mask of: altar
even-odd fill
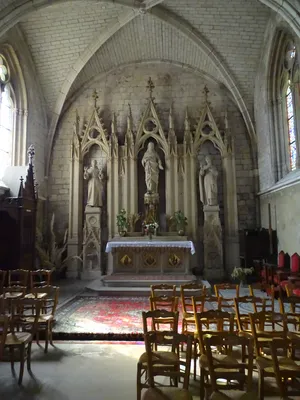
[[[195,254],[194,244],[185,237],[164,237],[160,236],[150,240],[149,237],[121,238],[115,238],[107,243],[105,252],[109,253],[108,260],[108,269],[107,274],[110,275],[114,273],[142,274],[157,273],[155,274],[180,273],[188,274],[190,271],[191,260],[191,255]]]
[[[139,279],[139,275],[155,277],[180,277],[180,282],[195,268],[202,273],[205,279],[222,280],[226,271],[231,271],[239,261],[237,208],[236,204],[235,165],[231,134],[228,125],[227,111],[224,110],[224,125],[221,132],[214,118],[208,102],[208,89],[204,87],[205,102],[196,127],[192,130],[189,116],[186,111],[182,127],[175,127],[173,107],[163,120],[153,97],[154,85],[150,77],[147,84],[149,96],[135,131],[131,109],[129,104],[126,128],[122,133],[118,131],[120,124],[112,112],[111,128],[107,129],[101,117],[97,103],[98,93],[94,91],[94,107],[88,123],[76,114],[72,144],[70,169],[71,177],[69,210],[68,257],[73,260],[67,269],[69,277],[81,276],[88,279],[97,279],[108,274],[110,281],[124,275]]]

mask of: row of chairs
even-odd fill
[[[18,384],[22,383],[23,374],[25,362],[27,359],[27,367],[30,372],[31,367],[30,363],[31,357],[31,346],[34,337],[38,345],[40,333],[44,333],[45,345],[44,353],[47,353],[49,342],[53,346],[53,337],[52,330],[55,319],[55,313],[58,302],[59,288],[48,284],[47,286],[35,287],[28,293],[19,292],[17,296],[12,296],[4,295],[0,296],[0,361],[9,361],[13,371],[15,361],[20,362],[20,370]]]
[[[50,285],[51,281],[52,270],[40,269],[34,271],[30,271],[22,269],[18,269],[14,270],[10,270],[8,271],[4,270],[0,270],[0,295],[7,287],[18,286],[31,289],[35,287],[40,286]]]
[[[235,289],[236,296],[239,296],[239,288],[235,286],[225,284],[215,287],[215,296],[206,295],[205,288],[202,288],[202,295],[189,297],[183,295],[186,289],[181,287],[181,299],[183,315],[182,322],[182,333],[192,335],[194,339],[194,378],[196,375],[196,360],[200,356],[204,350],[204,345],[199,336],[199,325],[195,330],[196,316],[206,309],[206,305],[211,305],[215,301],[215,309],[221,312],[225,309],[229,309],[232,321],[228,320],[226,329],[233,332],[237,332],[241,335],[248,335],[252,337],[256,344],[256,349],[261,340],[268,342],[266,339],[258,337],[257,331],[254,331],[255,326],[261,326],[262,322],[257,321],[251,324],[250,315],[257,315],[259,311],[264,314],[266,318],[263,324],[268,328],[267,339],[273,336],[278,337],[277,330],[278,324],[284,324],[280,321],[284,314],[289,316],[288,322],[293,325],[296,332],[300,331],[299,324],[295,323],[295,316],[299,311],[300,299],[296,297],[290,297],[287,301],[289,304],[289,311],[284,302],[280,299],[280,308],[281,314],[274,313],[274,295],[270,298],[264,298],[254,297],[253,287],[249,287],[250,296],[236,297],[231,299],[220,297],[220,290]],[[150,307],[157,310],[168,307],[164,304],[164,300],[169,300],[169,310],[177,311],[178,299],[176,296],[157,295],[156,288],[151,287]],[[162,322],[171,322],[161,319],[152,321],[154,329],[158,329]],[[240,307],[246,303],[248,309],[250,304],[252,308],[251,312],[242,313]],[[263,398],[263,379],[260,379],[260,398]],[[193,290],[201,290],[201,285],[193,284]],[[287,338],[288,328],[282,335]],[[186,308],[191,304],[192,308],[192,312]],[[264,371],[262,368],[260,376],[264,375]],[[217,331],[221,329],[217,325]],[[172,294],[177,293],[173,290]],[[196,350],[199,345],[199,351]],[[189,289],[192,290],[191,284]]]
[[[259,376],[259,399],[264,399],[264,381],[267,376],[275,378],[282,398],[292,395],[299,395],[300,368],[296,360],[297,353],[300,349],[300,337],[298,332],[288,331],[288,318],[285,314],[267,313],[263,311],[249,315],[252,334],[234,331],[234,315],[217,309],[195,314],[200,355],[199,361],[200,369],[200,400],[205,399],[205,393],[214,392],[214,399],[226,399],[230,398],[223,395],[219,390],[245,390],[251,400],[258,397],[252,393],[252,380],[254,365],[257,369]],[[137,380],[137,399],[141,399],[141,389],[155,386],[151,377],[161,375],[170,377],[177,371],[180,357],[179,344],[175,351],[157,351],[155,346],[164,344],[160,337],[171,335],[169,331],[160,333],[156,330],[149,332],[147,319],[152,320],[149,327],[153,327],[153,321],[168,319],[173,321],[170,327],[172,335],[178,334],[182,342],[186,343],[189,336],[191,347],[193,337],[187,334],[183,335],[178,333],[178,312],[156,310],[143,313],[143,323],[145,335],[146,351],[141,357],[138,363]],[[185,375],[184,396],[182,392],[180,397],[172,396],[171,399],[191,399],[187,383],[189,378]],[[189,376],[192,351],[189,347],[183,363]],[[276,330],[272,331],[266,329],[266,323],[274,320],[281,327],[280,331]],[[155,331],[157,342],[152,342],[149,338]],[[220,384],[220,379],[225,380],[226,384]],[[160,388],[161,393],[165,393],[165,388]],[[146,343],[150,340],[152,346]],[[176,387],[179,381],[174,381]],[[269,355],[265,354],[269,349]],[[148,400],[147,394],[144,398]]]

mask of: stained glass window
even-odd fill
[[[289,153],[290,167],[291,171],[296,169],[297,157],[296,134],[295,133],[295,119],[294,110],[293,95],[290,84],[289,82],[286,93],[286,98],[287,120],[288,133]]]
[[[10,89],[8,84],[5,88],[1,95],[0,110],[0,179],[2,178],[5,171],[6,167],[12,165],[12,158],[13,136],[13,103],[10,94]]]

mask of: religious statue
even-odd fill
[[[159,156],[155,150],[153,142],[149,142],[148,145],[147,150],[144,155],[142,159],[142,164],[145,170],[145,180],[147,189],[147,193],[158,193],[158,191],[159,169],[164,170]]]
[[[104,177],[102,171],[98,166],[96,160],[94,160],[90,168],[85,167],[84,172],[84,179],[88,180],[88,194],[87,205],[93,207],[102,207],[102,199],[103,183]]]
[[[200,167],[199,176],[199,181],[200,199],[203,205],[218,205],[218,193],[217,182],[218,172],[215,166],[212,163],[211,158],[208,154],[205,158],[206,164]]]

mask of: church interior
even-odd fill
[[[174,400],[279,399],[300,398],[300,122],[300,0],[0,0],[0,399]]]

